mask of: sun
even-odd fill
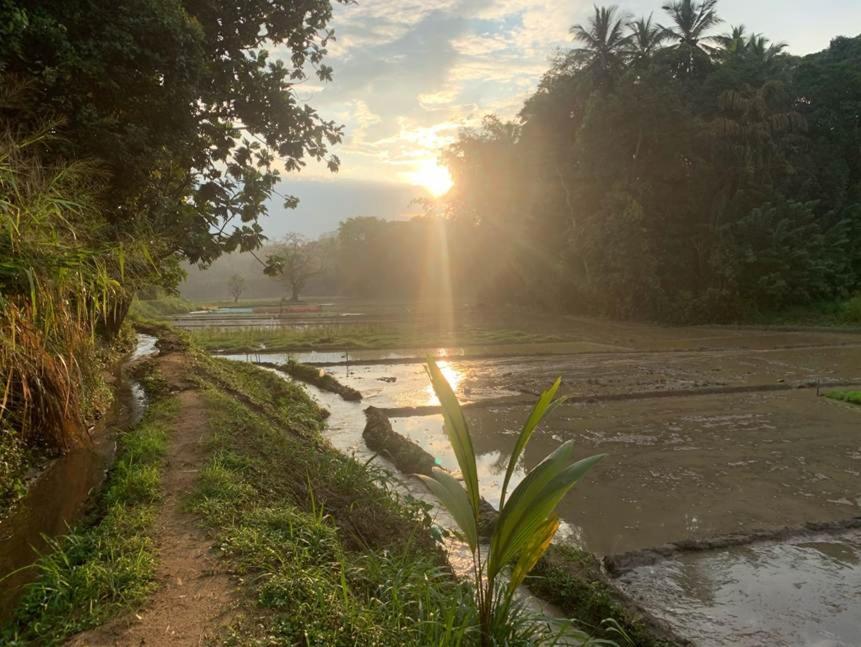
[[[419,165],[417,170],[408,175],[411,181],[426,188],[434,197],[440,197],[449,191],[453,185],[453,181],[447,168],[438,164],[435,160],[424,160]]]

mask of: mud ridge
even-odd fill
[[[674,542],[651,548],[638,550],[620,554],[605,556],[602,561],[608,573],[614,577],[618,577],[638,567],[651,565],[682,553],[710,551],[768,541],[782,541],[809,534],[823,533],[830,534],[861,528],[861,515],[844,520],[825,522],[809,522],[799,527],[786,527],[769,530],[756,530],[746,533],[736,533],[704,539],[692,539]]]
[[[849,387],[858,385],[858,380],[835,380],[818,382],[805,381],[794,383],[708,387],[696,389],[676,390],[646,391],[627,393],[580,395],[566,397],[562,405],[617,401],[715,395],[773,392]],[[482,409],[496,407],[534,405],[534,398],[530,393],[530,399],[515,396],[483,400],[463,404],[462,409]],[[387,417],[412,417],[442,414],[442,408],[436,404],[410,407],[393,407],[380,409]]]
[[[443,469],[436,464],[436,459],[417,444],[395,431],[388,418],[381,409],[371,406],[365,409],[366,421],[363,437],[368,447],[390,461],[403,474],[417,474],[431,476],[434,468]],[[479,529],[481,537],[489,537],[498,514],[495,508],[482,497],[479,503],[480,507],[479,518]]]
[[[290,359],[287,363],[279,364],[268,362],[254,362],[259,366],[272,369],[286,374],[296,379],[313,385],[322,390],[334,393],[347,401],[358,401],[362,399],[361,393],[355,389],[342,384],[335,378],[321,369],[310,365],[295,362]]]

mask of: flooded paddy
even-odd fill
[[[841,521],[861,515],[861,408],[820,397],[833,385],[861,385],[861,335],[845,332],[762,331],[727,328],[668,329],[609,323],[600,328],[593,323],[577,329],[577,339],[562,343],[433,349],[413,349],[233,356],[236,360],[299,361],[314,363],[365,396],[358,404],[308,388],[332,413],[327,434],[334,446],[365,461],[373,456],[362,440],[365,406],[376,406],[388,413],[394,429],[429,451],[444,468],[457,469],[445,436],[437,404],[420,359],[433,354],[463,403],[472,428],[484,498],[496,505],[509,451],[536,396],[561,374],[564,392],[574,399],[554,412],[529,444],[515,481],[564,440],[574,439],[583,457],[602,451],[610,455],[571,492],[560,508],[567,538],[598,555],[611,555],[687,540],[702,540],[735,533],[803,526],[807,522]],[[807,536],[679,555],[625,573],[618,581],[619,586],[698,645],[861,645],[859,531],[820,537]],[[401,478],[407,489],[417,491],[409,479]]]
[[[849,647],[861,644],[861,530],[835,535],[808,535],[777,542],[765,542],[722,550],[688,554],[630,571],[618,580],[624,589],[684,635],[703,647],[753,647],[763,645],[778,647],[801,645],[824,647]]]

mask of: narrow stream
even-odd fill
[[[0,615],[0,622],[6,621],[13,613],[25,585],[36,578],[37,572],[30,567],[48,545],[48,540],[63,534],[85,513],[91,501],[91,495],[99,490],[114,459],[117,432],[132,427],[140,421],[146,405],[144,394],[140,385],[127,379],[125,368],[133,361],[155,353],[156,338],[148,335],[139,335],[136,347],[123,367],[117,372],[114,401],[109,411],[97,424],[91,433],[92,442],[50,462],[32,484],[26,495],[0,524]]]

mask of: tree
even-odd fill
[[[717,0],[704,0],[700,3],[690,0],[677,0],[663,5],[663,10],[669,15],[673,22],[672,26],[664,28],[671,37],[677,41],[672,47],[677,56],[677,69],[681,74],[686,75],[701,71],[707,67],[714,49],[709,43],[715,38],[707,35],[709,30],[722,22],[716,12]]]
[[[310,278],[322,272],[323,268],[323,260],[317,252],[315,243],[306,240],[297,234],[288,234],[276,248],[274,253],[268,256],[263,270],[266,275],[280,278],[290,289],[290,300],[295,303],[299,301],[301,292]]]
[[[246,280],[241,274],[233,274],[228,280],[228,288],[229,292],[233,298],[235,303],[237,303],[245,288]]]
[[[669,36],[665,29],[653,22],[651,13],[647,18],[640,18],[628,24],[630,31],[627,50],[633,64],[642,64],[649,61],[653,55],[657,52]]]
[[[625,16],[619,13],[617,6],[601,7],[595,6],[593,15],[586,25],[576,23],[570,30],[576,42],[582,43],[581,47],[572,50],[573,59],[590,70],[598,84],[607,83],[622,65],[629,36],[624,34]]]
[[[50,115],[63,121],[65,146],[57,149],[58,157],[96,160],[110,179],[102,200],[107,239],[117,242],[147,239],[157,269],[145,279],[174,284],[178,275],[173,270],[181,260],[207,264],[224,252],[255,249],[264,239],[260,224],[279,179],[279,166],[291,172],[302,167],[307,159],[324,160],[336,171],[339,161],[328,149],[341,139],[342,129],[299,100],[294,88],[312,67],[318,80],[330,81],[333,70],[323,63],[332,34],[326,27],[333,13],[331,0],[308,0],[302,3],[259,0],[130,0],[119,4],[107,0],[9,0],[0,4],[0,66],[6,83],[13,78],[28,85],[29,100],[2,109],[11,122],[22,126]],[[134,291],[134,277],[126,275],[127,291]],[[287,208],[298,204],[294,197],[284,196]],[[269,47],[284,52],[277,59],[269,54]]]

